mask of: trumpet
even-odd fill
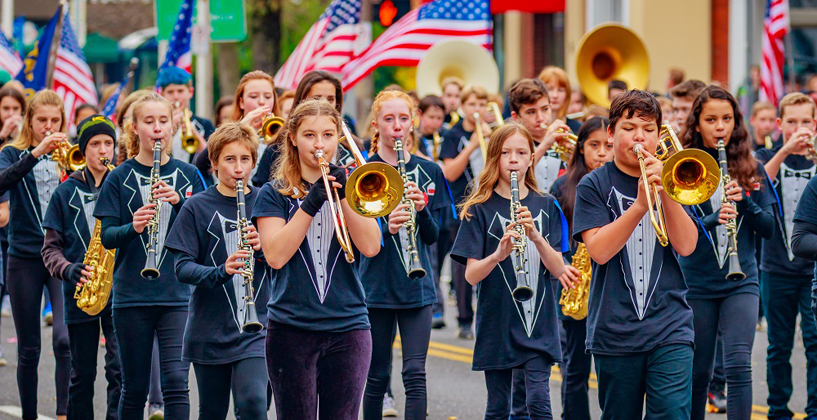
[[[253,333],[263,330],[263,325],[259,322],[255,306],[255,293],[253,284],[254,278],[254,264],[253,249],[246,239],[247,234],[245,229],[250,225],[247,219],[243,180],[238,179],[235,186],[237,206],[238,249],[248,251],[251,255],[243,261],[244,265],[241,272],[245,294],[244,298],[246,303],[244,310],[243,322],[241,327],[243,332]]]
[[[720,173],[717,162],[707,153],[698,149],[683,149],[672,128],[667,125],[661,127],[658,149],[654,156],[664,163],[661,175],[661,181],[665,194],[673,200],[683,205],[692,205],[699,204],[709,199],[717,189]],[[642,144],[636,143],[632,149],[638,160],[646,196],[651,222],[655,230],[657,238],[662,247],[669,243],[665,224],[663,208],[658,190],[648,182]]]
[[[450,118],[449,126],[452,127],[456,125],[459,121],[460,120],[460,116],[458,112],[454,111],[449,114]]]
[[[502,116],[499,106],[496,102],[488,102],[486,107],[488,111],[494,115],[495,122],[491,125],[494,127],[499,127],[505,124],[504,118]]]
[[[262,123],[262,125],[258,133],[263,140],[264,144],[270,144],[274,139],[276,134],[283,125],[284,125],[285,121],[283,118],[277,116],[273,113],[268,113],[265,117]]]
[[[567,133],[567,136],[561,140],[557,140],[553,145],[551,149],[556,153],[563,162],[569,162],[572,158],[572,156],[578,143],[578,137],[571,131],[560,127],[556,132],[562,134]]]
[[[76,171],[83,169],[86,165],[86,161],[84,155],[79,151],[79,146],[75,144],[73,145],[66,140],[58,141],[58,147],[52,153],[52,160],[65,170]],[[46,137],[50,136],[52,132],[46,132]]]
[[[736,281],[742,280],[747,276],[742,271],[739,260],[737,244],[737,226],[736,219],[731,219],[726,223],[727,239],[727,248],[729,263],[726,279]],[[721,174],[722,194],[721,201],[722,205],[728,203],[736,210],[736,204],[727,198],[726,191],[726,185],[731,182],[731,178],[728,172],[728,167],[724,140],[719,137],[717,149],[718,149],[719,163]]]
[[[433,141],[431,155],[432,153],[432,160],[436,163],[439,157],[439,149],[442,141],[440,136],[439,131],[435,131],[432,135],[432,139]]]
[[[517,285],[512,291],[512,295],[513,299],[519,302],[524,302],[530,300],[533,296],[533,291],[530,285],[526,268],[527,262],[526,252],[527,242],[524,226],[518,223],[517,211],[521,206],[519,195],[518,175],[516,171],[510,172],[510,184],[511,190],[510,217],[511,223],[515,224],[515,230],[521,237],[515,240],[513,245],[514,253],[514,269],[517,281]]]
[[[817,163],[817,134],[809,137],[809,148],[806,153],[805,157],[810,160]],[[765,144],[770,145],[766,148],[772,148],[769,146],[772,144],[770,136],[766,136],[767,140]]]
[[[404,192],[402,202],[409,206],[408,210],[411,215],[410,219],[403,224],[408,240],[408,250],[410,258],[410,264],[408,272],[408,276],[413,279],[420,279],[426,276],[426,271],[422,266],[420,261],[416,235],[417,234],[416,213],[412,200],[407,197],[406,193],[405,184],[409,182],[407,175],[404,153],[401,138],[394,138],[394,149],[397,155],[398,163],[398,171],[404,183]]]
[[[482,156],[483,160],[483,164],[487,163],[487,142],[484,137],[481,122],[480,114],[476,111],[473,115],[475,120],[475,129],[479,143]]]
[[[183,111],[183,115],[181,131],[180,135],[181,139],[181,143],[183,150],[189,154],[194,154],[199,150],[200,144],[199,138],[194,134],[191,122],[192,114],[189,109],[185,108]],[[176,102],[177,106],[180,103]]]

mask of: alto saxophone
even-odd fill
[[[91,267],[91,276],[86,283],[78,283],[75,290],[74,297],[78,308],[89,315],[94,316],[104,310],[110,297],[116,250],[109,250],[104,248],[101,243],[101,221],[96,218],[90,241],[82,265]],[[101,158],[102,162],[111,170],[115,169],[108,158]]]
[[[527,262],[526,254],[527,242],[527,238],[524,227],[518,221],[517,211],[521,206],[521,202],[519,196],[518,175],[516,171],[511,171],[510,176],[511,199],[510,208],[510,221],[515,224],[515,231],[520,234],[520,238],[514,241],[513,247],[514,251],[514,268],[516,275],[517,285],[512,291],[512,297],[519,302],[524,302],[530,300],[533,296],[533,291],[528,280],[528,273],[526,268]]]
[[[254,333],[264,329],[258,319],[255,307],[255,293],[253,284],[254,278],[254,251],[247,239],[247,235],[246,228],[250,225],[247,219],[243,181],[239,179],[236,182],[237,218],[238,242],[238,250],[243,250],[249,252],[250,256],[244,260],[244,265],[241,272],[245,294],[244,298],[246,302],[244,310],[242,329],[243,332]]]
[[[407,188],[404,188],[402,203],[409,206],[408,210],[411,215],[410,219],[403,224],[408,238],[408,248],[410,259],[410,264],[408,272],[409,277],[413,279],[420,279],[426,276],[426,272],[422,266],[419,258],[419,254],[416,237],[417,230],[416,217],[416,213],[413,201],[407,197]],[[403,148],[401,138],[394,138],[394,149],[397,154],[398,166],[398,171],[403,181],[404,186],[409,182],[407,174]]]
[[[160,274],[158,266],[158,243],[160,227],[160,218],[162,201],[154,197],[153,192],[154,185],[160,181],[161,151],[161,140],[156,140],[153,147],[153,166],[150,173],[150,190],[146,204],[155,204],[154,209],[155,213],[151,220],[149,220],[146,227],[149,240],[147,247],[147,257],[145,266],[141,272],[141,276],[147,280],[155,280],[159,278]]]
[[[586,318],[588,310],[589,292],[592,271],[590,258],[584,243],[580,243],[572,259],[571,265],[581,272],[580,283],[575,287],[571,289],[566,288],[562,290],[559,303],[562,307],[563,314],[577,320],[581,320]]]

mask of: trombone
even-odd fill
[[[480,114],[476,111],[473,115],[475,120],[475,129],[480,146],[480,148],[483,160],[483,165],[487,164],[487,142],[484,137],[481,122]]]
[[[382,217],[392,212],[402,200],[404,187],[402,177],[394,167],[382,162],[366,162],[356,144],[346,124],[342,121],[342,128],[358,167],[348,177],[345,189],[346,199],[352,211],[364,217],[373,218]],[[318,161],[323,181],[328,195],[328,201],[333,215],[335,232],[346,259],[350,264],[355,261],[350,239],[338,192],[333,188],[328,180],[329,170],[329,164],[325,158],[322,150],[317,150],[314,155]]]
[[[499,107],[498,103],[494,102],[488,102],[486,107],[488,111],[493,114],[495,120],[492,126],[493,128],[504,126],[505,122]]]
[[[720,170],[718,164],[712,156],[699,149],[683,149],[673,129],[668,125],[663,125],[660,130],[658,146],[655,154],[656,158],[663,162],[663,169],[661,175],[661,181],[666,195],[675,201],[683,205],[694,205],[699,204],[709,199],[717,189],[720,181]],[[631,148],[637,157],[645,190],[651,220],[658,240],[661,245],[665,246],[669,243],[661,200],[657,189],[648,182],[642,144],[638,143]]]

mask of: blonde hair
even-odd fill
[[[777,114],[777,109],[770,102],[764,101],[757,101],[751,108],[750,116],[755,117],[760,111],[767,110],[773,110]]]
[[[559,119],[565,119],[572,93],[572,91],[568,76],[564,69],[554,66],[546,66],[540,73],[538,77],[541,80],[546,84],[552,81],[557,82],[561,87],[565,89],[566,95],[565,104],[564,102],[556,117]]]
[[[28,112],[25,114],[20,133],[16,139],[7,145],[15,148],[19,150],[24,150],[28,148],[32,145],[34,139],[33,124],[33,118],[40,108],[44,106],[53,106],[58,108],[60,113],[61,118],[60,127],[56,132],[66,132],[67,124],[63,102],[57,93],[49,89],[45,89],[36,93],[31,99],[28,105]]]
[[[211,135],[207,142],[208,156],[215,171],[221,152],[226,145],[233,143],[239,143],[249,149],[254,167],[257,162],[257,150],[259,146],[259,141],[258,134],[248,125],[237,122],[225,122]]]
[[[168,100],[156,92],[147,92],[133,102],[130,107],[129,124],[127,122],[125,129],[129,140],[128,141],[129,148],[128,153],[131,158],[139,154],[141,141],[136,130],[136,126],[138,117],[138,113],[145,104],[158,102],[166,106],[168,111],[168,115],[172,120],[172,105],[169,100]]]
[[[144,89],[138,90],[128,95],[116,111],[116,124],[120,129],[120,151],[117,160],[117,164],[121,164],[125,160],[138,154],[139,147],[138,142],[134,145],[129,134],[132,128],[132,119],[129,111],[133,103],[145,95],[152,91]]]
[[[392,90],[384,90],[377,95],[372,105],[372,120],[375,121],[381,110],[384,103],[392,99],[399,99],[405,101],[409,111],[409,115],[414,116],[414,102],[408,94],[402,91]],[[371,140],[370,153],[375,154],[378,152],[379,146],[378,147],[380,132],[375,132]]]
[[[805,104],[810,104],[812,108],[812,117],[815,113],[815,104],[813,100],[808,96],[800,92],[794,92],[786,95],[782,98],[779,104],[779,117],[782,119],[784,116],[786,107],[791,106]]]
[[[244,75],[240,80],[235,95],[233,113],[231,119],[234,121],[241,121],[245,115],[244,111],[241,107],[244,92],[248,83],[253,80],[267,80],[272,88],[273,98],[273,104],[271,107],[271,112],[280,117],[280,109],[279,100],[276,93],[274,80],[272,76],[265,72],[260,70],[254,70]]]
[[[459,206],[461,219],[468,220],[473,215],[468,212],[474,205],[486,202],[490,197],[499,180],[500,168],[500,158],[504,142],[517,132],[526,138],[530,149],[531,157],[535,149],[532,134],[522,125],[514,122],[510,122],[505,124],[491,134],[488,144],[487,159],[485,167],[481,173],[477,183],[463,203]],[[534,173],[534,169],[532,166],[527,169],[524,180],[524,184],[533,193],[541,194],[538,188]]]
[[[327,116],[331,118],[339,134],[341,130],[340,125],[341,124],[340,115],[336,108],[324,99],[310,99],[301,102],[290,114],[285,124],[279,131],[279,137],[283,140],[281,146],[281,153],[274,165],[275,170],[272,179],[277,181],[277,189],[281,194],[297,199],[306,195],[306,189],[303,183],[298,149],[295,143],[298,128],[306,117],[313,117]]]
[[[441,90],[445,90],[445,89],[448,85],[452,84],[456,85],[459,89],[460,90],[462,90],[465,84],[464,83],[460,78],[454,76],[450,76],[443,79],[440,85]]]
[[[475,95],[477,99],[482,100],[488,100],[489,96],[485,88],[479,85],[469,85],[462,89],[460,97],[463,104],[471,95]]]

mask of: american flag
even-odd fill
[[[344,67],[343,78],[344,91],[348,90],[379,66],[416,66],[431,46],[443,40],[458,39],[475,43],[492,50],[492,23],[488,0],[435,0],[408,13],[379,37],[364,51]]]
[[[53,89],[63,100],[69,125],[73,123],[74,109],[85,102],[97,106],[98,99],[93,77],[90,69],[85,60],[83,52],[71,27],[69,19],[64,19],[53,73]]]
[[[117,103],[122,91],[124,87],[128,85],[131,75],[130,71],[124,80],[120,84],[104,105],[100,113],[108,118],[113,119],[116,108]]]
[[[160,67],[159,71],[166,67],[171,66],[179,67],[192,74],[192,55],[191,50],[192,20],[194,8],[193,0],[184,0],[181,5],[178,17],[169,41],[165,58]]]
[[[359,31],[361,0],[333,0],[318,20],[310,29],[278,72],[274,79],[276,86],[288,89],[294,89],[305,74],[312,70],[319,69],[339,73],[342,69],[353,57]]]
[[[777,106],[779,101],[785,93],[783,72],[785,59],[784,48],[784,38],[789,30],[789,6],[787,0],[767,0],[765,12],[764,27],[762,39],[762,49],[760,95],[760,99],[767,101]]]
[[[23,62],[13,45],[9,41],[1,31],[0,33],[0,69],[6,70],[12,76],[16,75],[23,67]]]

